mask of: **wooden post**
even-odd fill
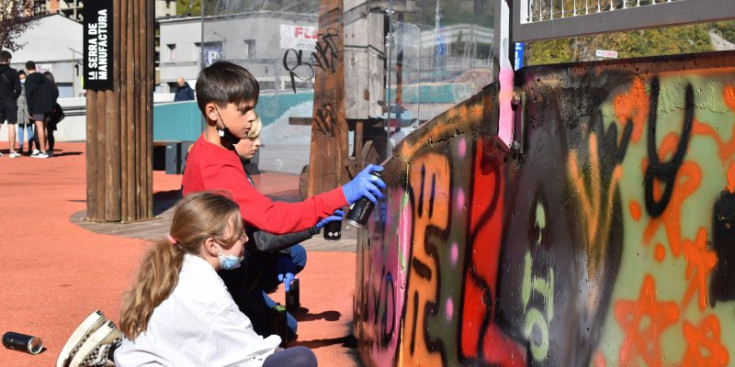
[[[152,217],[152,91],[154,73],[153,66],[153,35],[154,3],[146,0],[113,0],[113,51],[112,70],[114,83],[111,90],[87,90],[87,218],[94,221],[132,221]]]
[[[330,190],[347,181],[346,170],[348,159],[347,125],[345,115],[343,47],[344,34],[343,29],[343,0],[321,0],[319,23],[319,36],[313,56],[315,72],[314,101],[310,156],[308,188],[307,192],[309,196]]]

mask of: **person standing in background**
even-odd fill
[[[186,81],[185,81],[183,77],[179,77],[177,81],[177,86],[174,98],[174,101],[181,101],[194,100],[195,98],[194,91]]]
[[[36,134],[40,151],[34,151],[31,156],[35,158],[48,158],[49,156],[46,150],[46,132],[48,124],[48,119],[53,111],[54,91],[50,81],[40,73],[36,73],[36,66],[34,61],[27,61],[25,65],[26,71],[28,75],[25,84],[25,89],[28,108],[31,119],[34,121]]]
[[[24,154],[24,141],[28,140],[28,151],[27,155],[31,155],[32,149],[33,148],[34,134],[33,124],[29,114],[25,94],[25,87],[24,85],[26,77],[25,71],[21,70],[18,74],[21,82],[22,90],[17,100],[18,112],[18,140],[19,142],[18,151],[21,155]]]
[[[59,111],[60,107],[57,102],[59,94],[58,87],[55,82],[55,79],[52,73],[48,71],[42,73],[46,79],[50,82],[52,90],[53,104],[53,108],[51,113],[47,119],[47,153],[49,157],[53,157],[53,153],[54,149],[55,141],[54,133],[57,129],[57,125],[60,121],[59,117],[62,111]]]
[[[16,136],[15,126],[17,122],[17,99],[21,92],[22,88],[17,71],[9,66],[12,56],[10,52],[4,50],[0,52],[0,125],[6,121],[8,122],[8,141],[10,150],[9,157],[12,158],[20,157],[20,155],[15,149],[15,142]]]

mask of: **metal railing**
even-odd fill
[[[731,0],[512,0],[513,25],[512,42],[523,42],[638,29],[686,24],[700,22],[713,22],[735,18],[735,1]]]

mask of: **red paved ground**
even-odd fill
[[[36,356],[0,348],[0,367],[28,366],[52,366],[69,335],[81,320],[94,309],[101,309],[112,321],[117,321],[122,292],[130,285],[141,256],[148,245],[145,241],[92,233],[68,221],[72,214],[86,209],[85,162],[84,143],[59,143],[57,148],[63,151],[51,160],[27,158],[9,159],[7,154],[0,158],[0,288],[0,332],[13,331],[40,336],[47,350]],[[322,366],[356,366],[351,349],[344,345],[352,318],[352,302],[354,291],[355,253],[310,252],[308,266],[300,276],[302,306],[310,310],[300,323],[299,343],[313,348]],[[296,176],[263,174],[261,190],[274,192],[295,189],[298,183]],[[154,176],[154,192],[169,191],[180,187],[180,176],[155,171]],[[8,152],[6,143],[0,145],[3,152]]]

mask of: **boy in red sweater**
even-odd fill
[[[381,190],[385,188],[385,183],[370,173],[383,170],[379,165],[369,165],[352,180],[343,186],[296,203],[273,202],[249,184],[240,160],[233,147],[240,139],[247,138],[255,113],[253,109],[257,103],[259,88],[258,82],[245,68],[229,62],[217,62],[201,71],[196,85],[197,104],[207,122],[204,132],[193,145],[188,155],[182,185],[184,195],[200,191],[222,189],[231,192],[233,200],[239,204],[245,224],[275,234],[285,234],[309,229],[322,219],[330,216],[338,209],[353,203],[363,196],[374,202],[383,198]]]

